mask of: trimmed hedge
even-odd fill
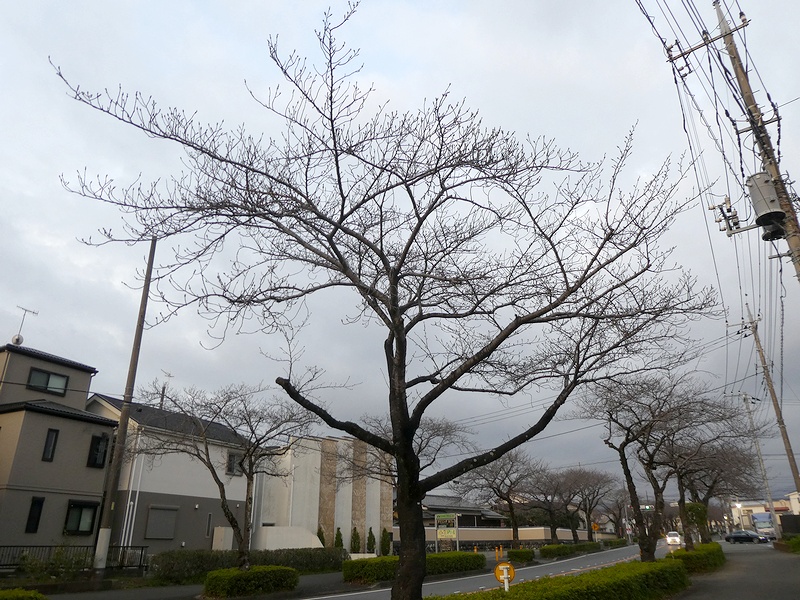
[[[800,535],[795,535],[791,537],[784,537],[783,542],[788,546],[789,550],[793,553],[800,553]]]
[[[540,556],[544,559],[559,558],[574,555],[577,551],[575,545],[561,544],[552,544],[543,546],[540,549]]]
[[[610,549],[624,547],[628,545],[627,539],[623,538],[618,538],[613,540],[605,540],[601,543]]]
[[[720,544],[715,542],[705,544],[696,544],[693,551],[689,552],[684,549],[678,549],[670,553],[666,559],[680,560],[684,565],[689,574],[705,573],[713,571],[724,565],[726,558]]]
[[[598,542],[583,542],[574,545],[576,552],[583,553],[589,553],[598,552],[602,550],[602,545]]]
[[[647,563],[633,562],[620,564],[610,567],[572,576],[548,577],[511,586],[507,593],[500,589],[479,592],[469,595],[471,600],[659,600],[675,594],[687,588],[689,584],[688,574],[681,561],[660,561]]]
[[[211,571],[206,577],[204,587],[204,595],[219,598],[247,596],[278,591],[291,591],[299,584],[299,574],[297,570],[288,567],[278,566],[255,566],[246,571],[234,568]]]
[[[14,589],[0,590],[0,600],[47,600],[47,597],[38,591],[15,588]]]
[[[399,559],[397,556],[383,556],[381,557],[345,561],[342,568],[343,578],[344,582],[356,582],[368,584],[372,584],[381,581],[389,581],[394,579]]]
[[[481,553],[454,551],[441,553],[432,554],[426,555],[426,574],[431,575],[464,572],[482,569],[486,568],[486,556]]]
[[[371,584],[380,581],[389,581],[394,579],[399,559],[398,555],[345,561],[342,568],[343,580],[347,582],[355,582]],[[483,553],[459,552],[446,552],[426,555],[426,574],[435,575],[464,572],[482,569],[486,567],[486,557]]]
[[[173,584],[202,583],[207,573],[215,570],[238,567],[238,555],[236,551],[176,550],[158,554],[153,557],[151,567],[155,578],[161,582]],[[250,562],[252,566],[267,565],[282,566],[294,568],[303,573],[340,571],[347,554],[342,548],[303,548],[299,549],[269,550],[251,551]]]
[[[507,553],[508,560],[512,562],[522,563],[526,563],[531,562],[534,558],[534,551],[531,549],[509,549]]]

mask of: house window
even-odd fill
[[[167,506],[151,505],[149,508],[145,533],[144,537],[147,539],[174,539],[178,513],[178,506]]]
[[[227,475],[241,476],[243,473],[241,463],[244,454],[236,452],[229,452],[227,457],[226,472]]]
[[[91,535],[94,528],[94,523],[99,503],[93,502],[70,500],[68,506],[67,515],[64,530],[65,535]]]
[[[53,461],[58,438],[59,430],[55,429],[48,429],[42,456],[42,461],[51,462]]]
[[[25,533],[36,533],[38,530],[40,520],[45,499],[44,497],[32,497],[25,529]]]
[[[106,434],[92,436],[87,463],[87,467],[98,468],[104,468],[109,440],[109,436]]]
[[[62,396],[66,395],[68,380],[67,376],[52,373],[31,367],[27,385],[28,388]]]

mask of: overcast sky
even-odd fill
[[[2,0],[0,26],[0,133],[0,197],[4,274],[0,281],[0,333],[6,342],[19,331],[24,307],[39,312],[27,315],[22,332],[26,345],[97,367],[92,391],[122,395],[140,294],[137,272],[143,269],[147,248],[120,245],[92,247],[80,243],[103,227],[119,228],[119,216],[111,208],[66,192],[59,181],[83,170],[129,182],[142,172],[148,180],[180,171],[180,149],[151,139],[71,100],[49,61],[85,90],[122,89],[155,97],[159,104],[197,112],[201,121],[245,124],[250,132],[271,135],[273,127],[248,93],[245,82],[258,93],[281,81],[267,54],[266,37],[278,34],[280,48],[316,58],[314,33],[327,6],[341,13],[343,1],[185,2],[22,2]],[[553,138],[592,161],[614,153],[628,131],[636,124],[635,153],[626,177],[651,174],[667,156],[678,157],[687,150],[684,122],[673,77],[660,43],[634,1],[417,1],[365,0],[344,33],[350,46],[361,47],[362,79],[396,110],[412,110],[446,89],[480,111],[486,125]],[[799,285],[787,264],[781,281],[773,249],[752,232],[730,239],[716,229],[709,212],[700,206],[686,213],[671,234],[678,260],[705,284],[719,287],[733,330],[722,321],[698,324],[697,335],[709,344],[704,377],[725,392],[743,391],[765,399],[756,411],[763,418],[772,416],[756,367],[751,338],[733,335],[747,302],[763,320],[760,326],[782,391],[789,432],[800,446],[800,379],[797,367]],[[139,385],[170,373],[172,385],[214,388],[233,382],[272,382],[278,374],[260,353],[274,348],[261,336],[231,335],[218,347],[207,335],[207,323],[189,312],[145,332],[138,378]],[[765,88],[781,109],[782,170],[800,173],[800,81],[796,40],[797,8],[779,0],[762,0],[741,5],[749,18],[746,48],[766,86],[755,85],[763,103]],[[383,408],[381,365],[373,360],[377,341],[333,322],[314,330],[318,363],[334,375],[348,374],[357,386],[336,404],[350,418]],[[525,449],[559,467],[581,463],[615,471],[614,455],[601,444],[601,429],[589,422],[569,421],[556,424]],[[501,407],[487,402],[459,408],[488,441],[509,435],[535,399],[525,397]],[[765,441],[765,451],[776,498],[792,488],[782,445],[775,439]],[[716,146],[701,134],[705,170],[718,195],[726,194],[725,174]],[[656,18],[656,29],[669,38],[667,22],[654,1],[642,3]],[[710,1],[697,3],[696,10],[708,24],[716,21]],[[688,78],[688,86],[703,103],[704,86]]]

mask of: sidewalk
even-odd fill
[[[723,568],[711,574],[693,576],[691,588],[675,596],[670,600],[728,600],[740,598],[757,599],[783,599],[792,600],[800,597],[800,555],[781,552],[771,547],[759,546],[754,547],[750,544],[729,544],[723,541],[722,545],[727,559]]]

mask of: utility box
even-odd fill
[[[756,215],[755,223],[764,228],[761,239],[768,241],[785,238],[785,233],[782,224],[785,218],[785,213],[781,208],[775,187],[769,174],[765,172],[759,172],[747,178],[746,184],[753,208]]]

